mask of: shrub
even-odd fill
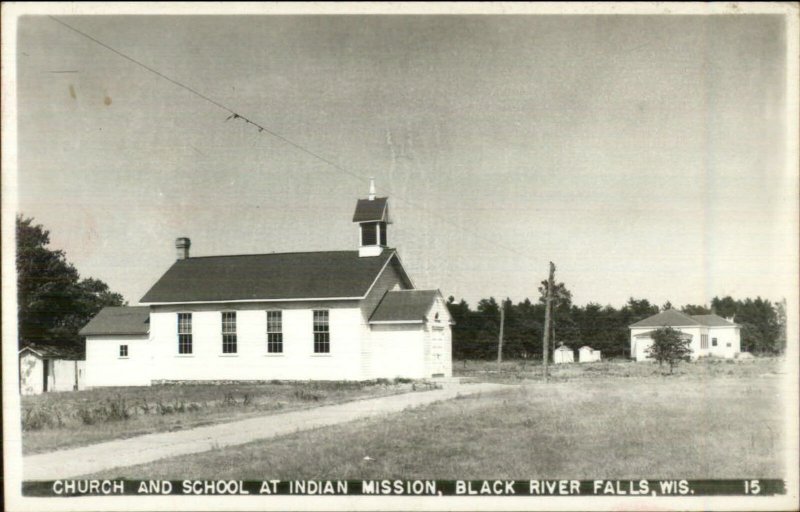
[[[293,393],[295,398],[301,401],[318,401],[325,398],[325,394],[317,392],[304,388],[296,388]]]
[[[116,395],[115,397],[107,399],[104,410],[105,416],[105,421],[122,421],[127,420],[132,416],[128,409],[126,401],[122,396]]]
[[[165,415],[174,413],[174,409],[172,405],[166,404],[165,404],[159,400],[156,405],[156,411],[161,415]]]
[[[95,417],[92,410],[87,407],[82,407],[77,410],[77,415],[81,420],[84,425],[91,425],[95,423]]]
[[[34,406],[24,411],[22,418],[22,429],[27,431],[36,430],[40,430],[47,427],[48,428],[62,423],[60,415],[59,415],[49,408],[42,406]]]

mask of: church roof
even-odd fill
[[[352,222],[387,221],[387,211],[388,197],[377,197],[371,200],[369,199],[358,199]]]
[[[396,290],[387,292],[369,319],[369,323],[412,322],[423,322],[435,299],[439,293],[438,290]]]
[[[278,300],[328,299],[358,299],[365,296],[380,273],[390,260],[394,260],[397,269],[410,285],[410,281],[402,268],[394,250],[386,248],[381,255],[372,257],[359,257],[358,251],[334,251],[198,257],[177,260],[141,299],[140,303],[173,303]]]
[[[122,306],[120,307],[105,307],[82,328],[79,332],[80,336],[103,335],[140,335],[147,334],[149,329],[149,307],[143,306]]]

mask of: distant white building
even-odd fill
[[[198,257],[189,257],[190,239],[177,238],[178,259],[141,299],[142,307],[105,308],[80,332],[86,339],[88,386],[147,385],[155,381],[232,380],[360,380],[401,377],[412,378],[451,377],[451,316],[439,290],[416,290],[396,251],[387,246],[388,198],[375,197],[373,185],[368,198],[358,200],[352,221],[360,228],[358,250]]]
[[[725,358],[734,358],[741,351],[740,326],[729,320],[713,314],[709,315],[688,315],[674,309],[670,309],[630,325],[630,356],[637,361],[643,361],[649,358],[646,350],[653,344],[652,333],[656,330],[665,327],[671,327],[690,339],[691,358],[696,359],[700,357],[714,356]]]
[[[553,359],[555,364],[571,363],[574,362],[574,353],[572,349],[564,345],[561,345],[555,349],[553,355]]]
[[[601,351],[594,350],[589,346],[584,346],[579,349],[579,362],[584,363],[593,362],[597,362],[601,360]]]

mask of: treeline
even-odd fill
[[[690,315],[711,314],[733,319],[741,328],[742,350],[760,354],[782,353],[786,345],[786,302],[773,303],[762,298],[738,300],[728,297],[715,297],[708,306],[689,304],[677,308],[668,302],[659,307],[645,299],[630,298],[622,308],[592,303],[582,306],[572,305],[570,292],[560,282],[555,288],[553,310],[553,325],[551,350],[562,342],[574,349],[587,345],[602,352],[604,358],[629,356],[630,344],[629,325],[667,309],[678,309]],[[455,322],[453,329],[453,358],[458,359],[496,359],[500,317],[500,305],[494,297],[480,300],[474,311],[463,299],[457,303],[452,295],[448,300],[448,308]],[[505,312],[503,354],[504,358],[541,359],[545,312],[544,291],[542,286],[542,295],[536,304],[527,299],[514,305],[509,298],[503,301]]]
[[[81,278],[78,271],[67,259],[64,251],[49,249],[49,231],[32,219],[17,215],[16,220],[16,261],[18,296],[18,342],[20,347],[35,343],[80,347],[83,343],[77,332],[104,306],[117,306],[125,304],[123,296],[110,290],[107,284],[100,280],[91,278]]]

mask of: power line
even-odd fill
[[[239,119],[257,128],[259,133],[264,132],[276,138],[302,152],[313,157],[339,171],[348,175],[360,181],[367,181],[367,178],[340,165],[324,157],[275,131],[240,114],[231,108],[211,98],[191,87],[170,77],[134,58],[97,39],[89,34],[53,16],[47,17],[72,31],[112,52],[122,58],[179,87],[229,113],[225,121]],[[430,209],[419,205],[400,196],[392,196],[398,200],[418,210],[426,212],[432,217],[442,222],[450,225],[463,232],[467,232],[477,239],[490,243],[493,247],[500,248],[523,258],[529,259],[528,255],[475,232],[468,230],[454,222],[438,215]],[[385,188],[388,194],[391,191]]]

